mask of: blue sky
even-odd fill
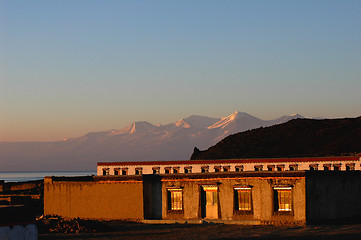
[[[361,1],[342,0],[308,1],[209,1],[138,1],[84,0],[40,1],[0,0],[0,141],[49,141],[78,136],[90,131],[97,131],[124,127],[132,122],[145,120],[155,124],[163,124],[176,121],[194,114],[215,117],[227,116],[236,110],[243,111],[264,119],[271,119],[287,114],[298,113],[307,117],[355,117],[361,115]]]

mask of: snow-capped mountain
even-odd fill
[[[221,118],[221,120],[212,125],[207,128],[210,129],[220,129],[231,132],[235,133],[236,132],[240,132],[256,128],[263,126],[263,127],[286,122],[292,119],[301,118],[303,118],[303,116],[296,114],[289,116],[286,115],[281,117],[274,120],[263,120],[246,113],[242,112],[235,111],[235,112],[228,116],[224,118]]]
[[[213,118],[194,115],[166,125],[154,125],[145,121],[141,122],[135,122],[121,129],[114,129],[106,131],[96,132],[89,133],[80,137],[57,142],[35,143],[28,142],[24,143],[0,143],[0,170],[4,171],[37,170],[95,170],[97,162],[104,161],[139,161],[162,160],[182,160],[189,159],[192,153],[194,147],[205,149],[215,144],[228,135],[260,127],[264,127],[286,122],[295,118],[304,118],[300,115],[285,116],[272,120],[263,120],[243,112],[237,111],[226,117],[222,118]]]

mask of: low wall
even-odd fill
[[[143,219],[143,184],[141,178],[128,178],[120,176],[112,178],[91,177],[81,178],[69,178],[44,177],[44,215],[57,215],[66,218],[104,219],[113,219],[134,220]]]
[[[21,225],[4,226],[0,226],[0,239],[12,239],[31,240],[37,240],[38,238],[38,230],[35,224],[19,224]]]
[[[27,182],[11,183],[10,191],[19,191],[30,190],[43,187],[42,186],[43,182],[42,180],[40,181],[31,181]]]
[[[35,180],[35,181],[15,182],[6,182],[0,181],[0,193],[5,194],[42,194],[43,182],[43,180]]]
[[[12,239],[31,240],[37,240],[38,238],[38,232],[37,228],[35,224],[18,224],[20,225],[14,224],[16,225],[6,226],[1,226],[0,224],[0,239]]]

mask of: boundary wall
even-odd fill
[[[142,178],[120,179],[89,177],[44,177],[44,215],[57,215],[66,218],[104,219],[121,219],[134,220],[143,219],[143,185]]]

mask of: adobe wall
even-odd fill
[[[327,223],[332,222],[340,224],[348,222],[361,222],[361,206],[360,202],[361,196],[361,171],[341,172],[313,172],[311,171],[307,173],[306,191],[307,193],[307,215],[308,223]]]
[[[163,219],[201,219],[201,189],[202,185],[213,184],[217,184],[218,188],[218,219],[225,220],[234,220],[259,221],[266,224],[283,223],[290,224],[288,223],[306,224],[306,202],[305,181],[304,172],[279,174],[281,173],[259,173],[228,173],[216,174],[210,173],[201,175],[197,178],[183,175],[183,177],[164,177],[162,180],[162,207]],[[292,211],[281,213],[274,210],[274,200],[273,186],[292,186]],[[234,190],[234,186],[241,186],[251,186],[252,190],[252,212],[246,214],[235,210]],[[183,211],[168,211],[167,192],[168,187],[179,187],[183,188]]]
[[[105,219],[123,219],[132,220],[143,219],[143,184],[141,179],[134,180],[134,179],[99,179],[83,181],[72,180],[69,178],[59,179],[57,180],[47,176],[44,180],[44,215],[57,215],[66,218]]]
[[[0,192],[6,194],[17,194],[21,193],[26,194],[39,194],[43,191],[41,191],[43,184],[43,180],[34,180],[36,181],[16,182],[8,182],[0,181]]]
[[[41,180],[36,181],[21,182],[7,183],[7,185],[9,185],[10,191],[19,191],[30,190],[38,188],[41,188],[43,184],[43,181]]]

